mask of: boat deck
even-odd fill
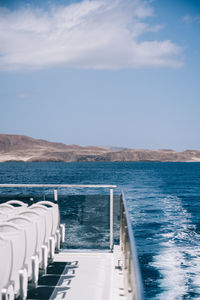
[[[40,278],[37,288],[29,290],[28,295],[28,299],[62,299],[75,300],[79,299],[86,300],[125,300],[127,299],[124,293],[124,279],[123,272],[119,265],[119,261],[122,259],[119,246],[115,246],[113,253],[102,251],[103,252],[95,251],[67,251],[56,254],[54,262],[48,266],[47,273]]]

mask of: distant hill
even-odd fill
[[[49,141],[37,139],[21,135],[16,135],[0,134],[0,162],[11,161],[22,161],[26,162],[41,161],[51,161],[74,162],[80,161],[84,162],[111,161],[109,162],[120,161],[147,161],[180,162],[195,162],[200,161],[200,151],[196,150],[187,150],[183,152],[177,152],[170,149],[165,149],[153,151],[152,150],[136,149],[131,149],[116,147],[97,147],[93,146],[83,147],[76,145],[66,145],[62,143],[49,142]]]

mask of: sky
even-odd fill
[[[140,149],[173,149],[179,151],[190,149],[200,150],[200,23],[200,0],[153,0],[149,1],[137,0],[85,0],[81,1],[67,0],[0,0],[0,133],[13,134],[20,134],[42,139],[69,144],[124,147]]]

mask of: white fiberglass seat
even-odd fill
[[[7,220],[9,222],[11,222],[16,225],[25,230],[27,244],[25,261],[25,265],[27,268],[28,276],[29,280],[38,275],[39,274],[33,274],[34,270],[32,268],[32,262],[36,254],[37,244],[37,227],[36,223],[32,221],[26,217],[21,215],[17,215]]]
[[[45,241],[44,241],[47,246],[48,246],[49,242],[49,239],[51,236],[53,225],[52,213],[47,207],[36,204],[34,204],[29,207],[29,209],[32,211],[34,211],[41,215],[43,215],[45,218],[45,225],[46,223],[45,230],[46,228],[45,235]]]
[[[19,227],[12,223],[6,222],[2,223],[0,223],[0,235],[7,239],[8,240],[12,243],[13,250],[12,269],[10,280],[13,281],[14,287],[14,292],[16,296],[19,296],[24,299],[26,298],[27,290],[27,284],[28,280],[27,273],[25,268],[26,246],[26,238],[25,231]]]
[[[3,299],[2,291],[5,299],[6,298],[13,300],[14,298],[14,290],[11,281],[12,268],[13,268],[12,264],[13,256],[13,249],[12,244],[10,240],[5,238],[1,235],[0,236],[0,299]]]
[[[34,211],[38,213],[45,218],[45,225],[46,230],[45,235],[45,239],[43,247],[43,259],[42,257],[43,263],[42,261],[43,266],[42,268],[46,273],[46,270],[48,262],[48,256],[49,258],[52,262],[54,258],[55,248],[55,242],[52,236],[50,235],[52,234],[53,222],[52,213],[53,213],[52,209],[46,207],[41,205],[35,204],[34,204],[29,207],[29,210]]]
[[[46,265],[46,260],[43,256],[43,247],[45,243],[46,225],[45,219],[44,215],[41,215],[37,212],[33,210],[27,209],[19,214],[19,216],[23,216],[28,218],[30,220],[36,225],[37,231],[37,235],[36,252],[37,256],[38,256],[41,267],[45,269]]]
[[[65,239],[65,224],[60,224],[60,216],[58,204],[50,202],[51,201],[41,201],[36,203],[38,204],[36,205],[40,205],[47,208],[51,213],[52,220],[53,224],[52,229],[50,241],[50,247],[49,256],[50,260],[53,260],[55,251],[55,249],[58,253],[60,249],[60,243],[64,243]]]
[[[27,218],[33,222],[36,225],[37,235],[36,251],[39,255],[40,254],[42,245],[44,244],[45,238],[46,226],[45,222],[45,218],[40,216],[41,215],[36,212],[28,209],[19,214],[19,216],[22,216]]]
[[[58,204],[53,203],[49,201],[41,201],[36,203],[38,204],[36,205],[41,205],[48,208],[51,212],[51,214],[53,222],[52,230],[51,235],[54,237],[56,234],[57,229],[59,229],[60,220],[60,216],[59,211]]]

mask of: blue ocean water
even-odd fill
[[[96,184],[118,184],[117,192],[123,188],[128,203],[128,207],[135,236],[140,266],[142,274],[145,292],[145,299],[160,299],[164,300],[183,299],[200,299],[200,163],[141,163],[128,162],[114,163],[12,163],[0,163],[0,183],[41,183]],[[104,192],[98,191],[99,194]],[[74,193],[73,189],[70,193]]]

